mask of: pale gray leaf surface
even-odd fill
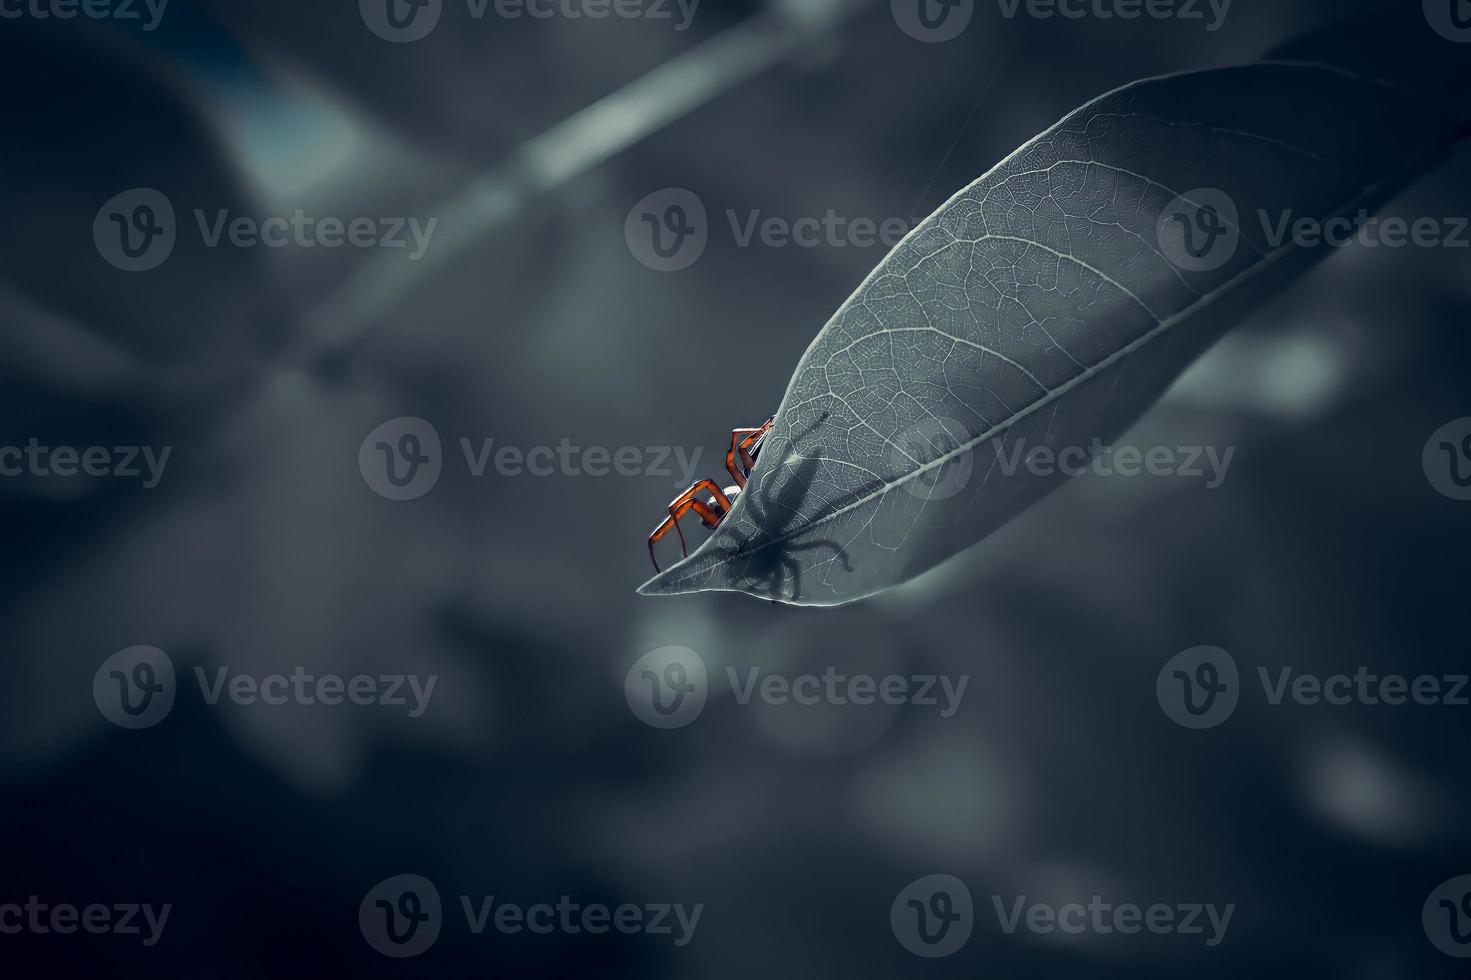
[[[1444,155],[1465,119],[1460,98],[1438,99],[1380,74],[1307,61],[1276,61],[1142,81],[1107,94],[1069,115],[948,201],[893,250],[826,324],[797,366],[747,490],[717,530],[688,558],[642,585],[644,595],[733,590],[789,603],[832,606],[903,583],[974,543],[1055,488],[1064,478],[1004,467],[1019,447],[1057,451],[1116,439],[1228,326],[1334,249],[1274,245],[1259,215],[1325,218],[1374,210]],[[1197,189],[1223,191],[1238,212],[1239,244],[1219,268],[1190,271],[1169,260],[1158,227],[1185,194],[1189,207],[1205,208]]]

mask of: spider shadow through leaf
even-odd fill
[[[800,554],[828,549],[847,572],[853,571],[846,550],[834,540],[823,539],[796,544],[783,538],[795,530],[797,521],[805,516],[804,507],[812,490],[812,480],[822,460],[821,453],[803,456],[798,446],[829,417],[825,412],[809,427],[791,439],[791,448],[775,470],[769,470],[744,493],[754,530],[744,535],[732,528],[733,542],[717,546],[728,560],[740,559],[742,570],[739,578],[742,589],[777,602],[783,600],[795,601],[801,598],[802,563],[796,558]],[[840,501],[829,504],[810,516],[808,524],[820,523],[842,506]],[[777,473],[786,473],[777,486]],[[785,590],[788,578],[791,583],[790,595]]]

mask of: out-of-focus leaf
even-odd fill
[[[641,586],[644,595],[730,590],[797,604],[832,606],[905,582],[979,540],[1064,481],[1056,470],[1016,463],[1036,451],[1084,450],[1117,437],[1227,328],[1334,249],[1274,239],[1283,218],[1327,220],[1372,212],[1441,158],[1466,128],[1467,52],[1420,24],[1402,44],[1299,43],[1284,59],[1141,81],[1106,94],[1069,115],[948,201],[893,250],[823,328],[796,369],[747,490],[721,525],[692,556]]]

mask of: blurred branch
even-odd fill
[[[134,355],[110,341],[98,331],[91,329],[59,311],[38,302],[8,281],[0,280],[0,358],[8,374],[36,380],[60,390],[76,393],[150,392],[152,388],[141,383],[150,377],[147,370]]]
[[[413,264],[387,259],[369,261],[307,315],[300,343],[287,359],[288,364],[311,364],[323,358],[346,356],[363,342],[383,313],[481,239],[511,221],[529,201],[558,188],[805,49],[811,41],[830,33],[865,4],[866,0],[831,0],[825,3],[806,3],[801,9],[777,7],[730,28],[584,108],[521,146],[508,160],[470,182],[462,191],[429,212],[441,216],[434,250]]]

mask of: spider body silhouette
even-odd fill
[[[820,463],[820,457],[810,456],[787,461],[784,467],[786,479],[774,490],[775,479],[768,479],[753,491],[747,505],[755,530],[744,536],[737,530],[729,547],[729,555],[743,558],[741,579],[751,589],[759,588],[760,592],[774,603],[783,598],[794,600],[801,598],[801,577],[803,562],[796,557],[803,553],[828,549],[847,572],[853,571],[846,551],[834,541],[823,539],[794,544],[789,536],[801,519],[814,476]],[[786,589],[789,580],[791,584],[790,594]]]
[[[730,447],[726,455],[726,468],[734,480],[734,485],[722,488],[712,479],[699,480],[667,505],[668,515],[648,536],[649,555],[656,572],[661,570],[655,555],[655,544],[671,530],[675,531],[680,541],[683,556],[688,557],[687,545],[679,521],[692,510],[707,529],[715,529],[729,512],[733,501],[745,487],[767,434],[774,422],[774,416],[756,428],[739,428],[732,431]]]

